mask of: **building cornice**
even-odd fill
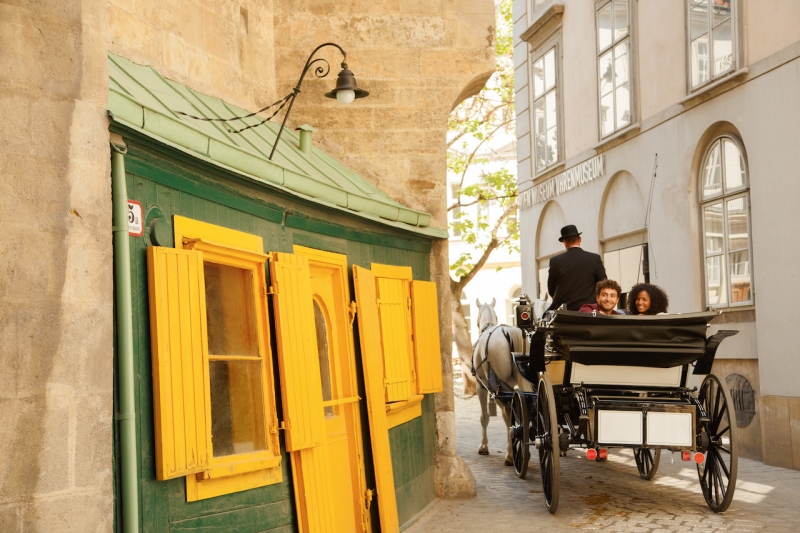
[[[554,3],[539,15],[520,36],[521,40],[527,42],[531,47],[535,49],[551,36],[554,31],[560,26],[564,10],[564,3]]]

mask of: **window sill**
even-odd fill
[[[551,34],[554,29],[560,25],[564,10],[564,3],[554,3],[548,8],[541,12],[541,14],[533,20],[527,29],[521,34],[520,39],[535,48],[540,45]]]
[[[252,489],[283,482],[281,465],[279,465],[271,468],[213,479],[198,480],[196,474],[186,476],[186,502],[192,502]]]
[[[707,100],[740,84],[745,82],[749,71],[746,67],[733,72],[722,78],[706,86],[687,96],[678,102],[683,108],[691,107],[697,103]],[[720,89],[718,94],[715,90]]]
[[[545,169],[539,174],[534,177],[533,182],[535,186],[546,180],[556,175],[562,171],[565,167],[565,162],[563,161],[559,163],[556,163]]]
[[[413,395],[408,400],[386,404],[386,412],[388,427],[390,429],[420,416],[421,416],[421,405],[424,395]]]
[[[625,141],[638,134],[641,129],[641,122],[637,122],[623,129],[618,131],[610,136],[603,139],[597,144],[592,147],[592,150],[599,154]]]

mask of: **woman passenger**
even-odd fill
[[[628,315],[649,315],[666,314],[668,309],[669,302],[668,297],[664,290],[655,285],[646,283],[638,284],[631,288],[627,299]]]

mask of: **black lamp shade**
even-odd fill
[[[350,90],[354,91],[356,99],[367,97],[370,92],[358,88],[356,80],[353,74],[346,66],[339,74],[337,78],[336,87],[331,91],[323,95],[329,98],[336,98],[337,91]]]

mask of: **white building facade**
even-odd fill
[[[514,4],[514,43],[523,292],[541,295],[546,289],[548,260],[564,248],[557,240],[561,226],[574,223],[583,233],[583,248],[602,254],[608,274],[626,289],[647,277],[670,294],[670,312],[694,312],[710,306],[723,312],[712,327],[739,330],[739,335],[721,345],[713,372],[726,380],[733,391],[741,440],[739,454],[779,466],[800,469],[800,381],[794,371],[800,363],[800,331],[793,311],[799,300],[800,224],[794,212],[800,191],[800,35],[800,3],[771,0],[516,0]]]

